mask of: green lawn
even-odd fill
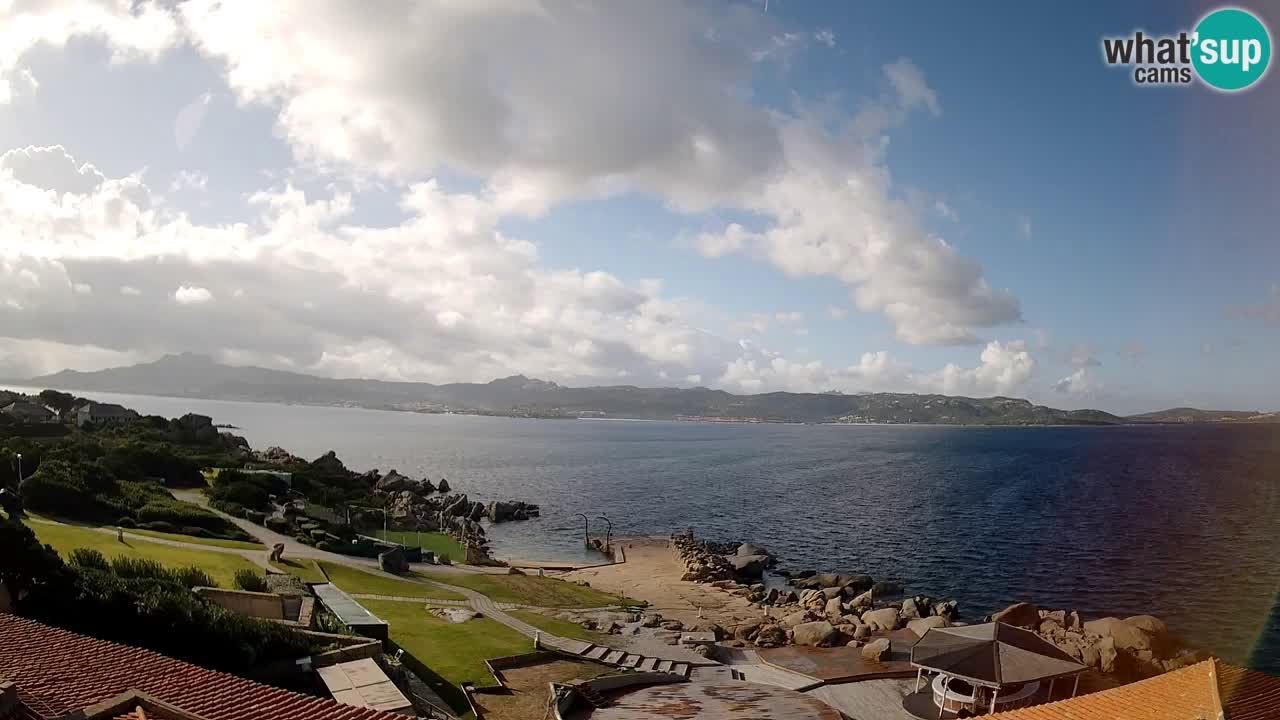
[[[51,545],[64,559],[68,559],[72,550],[82,547],[97,549],[106,557],[127,556],[153,559],[168,567],[196,566],[206,572],[223,588],[235,588],[234,576],[237,571],[244,569],[260,571],[259,567],[242,556],[234,554],[176,547],[135,538],[126,537],[123,543],[117,540],[115,535],[101,532],[93,529],[34,521],[28,521],[27,525],[31,528],[41,542]]]
[[[339,588],[348,593],[359,593],[418,598],[443,599],[465,599],[456,593],[431,585],[377,575],[353,567],[325,561],[317,561],[331,582]]]
[[[126,533],[194,544],[244,550],[265,550],[265,546],[259,543],[213,538],[209,538],[139,529],[125,528]]]
[[[552,578],[523,575],[504,575],[480,573],[419,573],[422,577],[478,591],[496,602],[506,602],[548,607],[577,608],[600,607],[609,605],[632,604],[626,598],[608,594],[583,586]]]
[[[364,600],[360,603],[390,625],[390,638],[444,679],[456,685],[469,680],[479,686],[492,686],[496,684],[484,663],[486,659],[520,654],[533,651],[532,640],[490,618],[478,618],[458,624],[432,616],[421,604],[405,602]]]
[[[425,551],[431,551],[439,555],[443,554],[448,555],[451,560],[460,562],[465,556],[465,552],[462,546],[448,535],[441,533],[436,533],[408,531],[388,531],[376,530],[366,534],[388,541],[409,546],[421,547]]]
[[[514,617],[549,633],[563,637],[604,645],[608,645],[610,639],[614,636],[589,630],[577,623],[526,610],[515,610],[507,612]]]
[[[328,582],[324,574],[317,566],[315,560],[305,559],[283,558],[272,566],[282,572],[296,576],[305,583],[323,583]]]

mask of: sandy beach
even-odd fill
[[[749,618],[762,616],[764,612],[743,598],[706,585],[679,580],[685,569],[674,556],[665,539],[640,538],[616,540],[625,547],[626,563],[570,572],[560,576],[569,581],[585,581],[595,588],[646,601],[665,618],[676,619],[688,625],[703,621],[710,621],[727,627]]]

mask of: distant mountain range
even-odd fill
[[[979,398],[897,393],[773,393],[742,395],[701,387],[687,389],[616,386],[573,388],[518,375],[483,383],[436,384],[355,379],[335,379],[255,367],[227,366],[200,354],[168,355],[154,362],[92,372],[64,371],[27,380],[23,384],[66,390],[112,392],[212,399],[358,407],[424,412],[451,412],[536,417],[593,417],[764,422],[917,423],[980,425],[1108,425],[1138,423],[1232,422],[1280,421],[1275,413],[1213,411],[1179,408],[1125,418],[1097,410],[1061,410],[1033,404],[1027,400],[1003,397]]]

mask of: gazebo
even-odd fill
[[[937,718],[964,710],[974,714],[1012,709],[1038,702],[1042,682],[1049,681],[1047,696],[1051,696],[1055,680],[1074,677],[1073,697],[1079,686],[1079,677],[1087,668],[1061,649],[1030,631],[1000,621],[977,625],[929,629],[913,646],[910,653],[911,664],[917,668],[916,692],[904,701],[904,707],[917,715],[930,698],[936,707]],[[931,693],[922,693],[920,685],[925,671],[938,673],[930,685]]]

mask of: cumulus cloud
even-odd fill
[[[174,298],[179,304],[188,305],[195,305],[207,303],[213,301],[213,294],[206,288],[198,286],[192,286],[182,285],[174,293]]]
[[[1096,379],[1092,370],[1088,367],[1078,367],[1073,373],[1053,384],[1053,390],[1058,393],[1069,394],[1092,394],[1101,389],[1101,385]]]
[[[15,80],[34,89],[40,83],[21,62],[28,52],[41,45],[61,47],[77,36],[101,39],[112,51],[114,62],[137,58],[154,59],[180,39],[179,30],[174,11],[164,3],[153,0],[49,0],[41,2],[0,2],[0,105],[12,102]]]
[[[1102,362],[1096,357],[1098,351],[1094,346],[1084,343],[1079,343],[1072,346],[1069,353],[1069,361],[1073,368],[1081,369],[1080,368],[1101,366]]]
[[[208,186],[208,177],[204,173],[193,171],[182,170],[175,173],[171,182],[170,187],[170,192],[203,192],[207,190]]]
[[[848,311],[846,308],[835,306],[828,306],[827,311],[830,318],[834,320],[844,320],[848,315]]]
[[[537,214],[567,197],[639,191],[653,193],[679,212],[725,207],[745,210],[762,219],[762,227],[728,226],[701,236],[698,244],[709,257],[749,251],[794,275],[832,275],[849,285],[858,309],[888,314],[901,341],[918,344],[979,343],[975,330],[1020,320],[1018,299],[988,284],[979,265],[924,229],[910,208],[896,200],[883,160],[884,132],[918,109],[938,115],[942,104],[918,67],[905,58],[883,67],[887,94],[842,129],[804,113],[792,115],[752,103],[751,82],[761,53],[815,40],[811,33],[774,34],[759,13],[736,5],[623,3],[619,4],[381,3],[376,14],[343,2],[238,3],[193,0],[182,7],[197,47],[225,65],[228,84],[241,100],[277,108],[281,133],[304,162],[394,178],[420,178],[444,167],[483,179],[486,191],[501,211]]]

